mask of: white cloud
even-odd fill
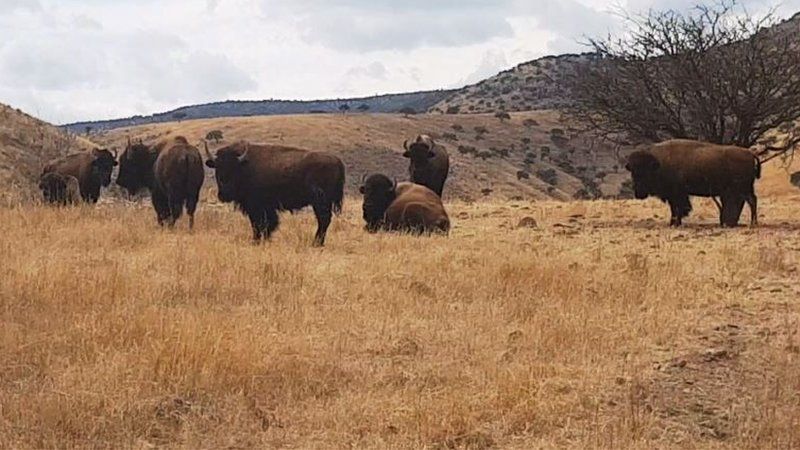
[[[415,0],[114,0],[0,0],[0,100],[55,122],[118,117],[157,112],[187,104],[217,100],[277,98],[312,99],[443,88],[476,81],[517,64],[550,53],[585,51],[580,43],[586,35],[604,34],[618,25],[618,20],[607,12],[613,3],[636,9],[684,7],[694,0]],[[786,17],[800,6],[800,0],[786,0],[778,11]],[[770,0],[743,0],[749,9],[763,11]]]

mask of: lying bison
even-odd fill
[[[190,145],[184,137],[177,136],[160,142],[153,147],[149,147],[140,142],[133,144],[129,140],[126,148],[120,158],[120,168],[116,183],[133,194],[143,189],[149,189],[159,225],[166,225],[173,227],[182,214],[184,206],[189,217],[189,229],[193,228],[195,211],[198,203],[200,190],[204,180],[203,158],[197,148]]]
[[[56,173],[63,176],[73,176],[78,182],[79,188],[82,199],[87,202],[96,203],[100,196],[101,187],[110,186],[113,169],[117,164],[116,155],[105,149],[95,149],[89,152],[72,154],[62,158],[52,161],[45,166],[42,176],[52,173]]]
[[[422,185],[427,187],[441,197],[443,192],[444,185],[449,173],[449,155],[444,147],[435,143],[431,137],[426,135],[420,135],[412,142],[406,141],[404,144],[404,151],[403,156],[410,159],[409,168],[410,179],[414,183]]]
[[[52,172],[43,174],[40,179],[39,187],[42,191],[45,202],[52,204],[64,206],[69,205],[75,205],[81,201],[80,190],[78,180],[74,177],[70,175],[63,175]]]
[[[344,193],[345,167],[340,158],[325,152],[313,152],[301,149],[275,145],[259,145],[240,142],[218,150],[214,158],[206,148],[208,158],[205,165],[215,169],[219,201],[235,203],[250,219],[254,241],[261,241],[264,237],[269,238],[279,225],[278,211],[295,211],[311,205],[319,225],[313,242],[317,246],[324,245],[327,230],[331,222],[332,214],[341,212]]]
[[[424,186],[408,182],[398,183],[381,174],[368,176],[360,188],[360,192],[364,195],[363,214],[367,230],[374,233],[381,229],[403,231],[419,234],[424,233],[449,233],[450,223],[440,197],[436,193]]]
[[[680,226],[684,217],[688,216],[692,209],[689,196],[721,197],[720,222],[722,226],[736,226],[744,203],[747,202],[751,211],[751,225],[757,225],[757,198],[754,191],[754,181],[760,177],[760,161],[749,150],[739,147],[718,145],[689,140],[671,140],[653,146],[648,150],[635,152],[630,155],[626,167],[632,174],[635,198],[644,199],[651,195],[656,196],[671,206],[671,225]]]

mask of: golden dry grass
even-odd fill
[[[313,219],[308,213],[286,216],[272,243],[254,247],[245,218],[220,205],[201,204],[196,230],[159,231],[148,205],[109,204],[60,210],[33,206],[0,209],[0,445],[12,448],[475,448],[788,448],[800,446],[800,353],[799,330],[800,196],[764,197],[761,229],[717,230],[710,202],[696,201],[698,209],[685,229],[666,229],[666,208],[657,202],[507,202],[448,205],[455,227],[450,237],[415,238],[411,236],[363,233],[358,200],[349,199],[343,216],[334,219],[326,249],[312,249]],[[537,227],[518,226],[522,220],[538,222]]]

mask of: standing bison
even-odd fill
[[[433,191],[440,197],[442,196],[444,185],[449,172],[449,155],[444,147],[435,143],[433,139],[427,135],[419,135],[413,142],[405,141],[404,146],[405,151],[402,155],[406,158],[410,158],[409,171],[410,178],[413,183],[419,184],[427,187]]]
[[[149,189],[159,225],[166,225],[173,227],[182,214],[184,206],[189,217],[189,229],[193,228],[195,211],[198,203],[200,190],[204,180],[204,172],[201,154],[196,147],[190,145],[184,137],[178,136],[160,142],[151,148],[141,143],[131,144],[130,140],[120,159],[120,168],[116,183],[133,194],[143,189]]]
[[[744,203],[747,202],[751,211],[751,225],[757,225],[757,198],[754,191],[754,181],[760,177],[761,168],[759,160],[748,150],[740,147],[712,144],[689,140],[670,140],[653,146],[648,150],[635,152],[630,155],[626,167],[632,174],[634,192],[637,199],[644,199],[651,195],[658,197],[669,205],[671,210],[671,226],[680,226],[684,217],[688,216],[692,209],[689,196],[721,197],[720,220],[721,226],[736,226]]]
[[[364,195],[363,212],[363,217],[366,222],[366,229],[373,233],[381,229],[403,231],[419,234],[424,233],[439,233],[448,234],[450,227],[450,222],[440,197],[436,193],[424,186],[408,182],[398,183],[381,174],[369,176],[360,188],[360,192]]]
[[[70,175],[63,175],[52,172],[43,174],[40,179],[39,187],[42,191],[45,202],[52,204],[64,206],[69,205],[75,205],[81,201],[80,190],[78,180],[74,177]]]
[[[85,201],[91,203],[97,203],[102,187],[110,186],[113,169],[117,164],[116,155],[105,149],[94,149],[89,152],[72,154],[52,161],[45,166],[41,177],[51,173],[55,173],[64,176],[71,176],[77,179],[81,197]]]
[[[344,196],[345,168],[340,158],[325,152],[316,152],[276,145],[259,145],[242,142],[222,148],[213,156],[206,150],[208,157],[206,166],[215,169],[219,201],[235,203],[250,220],[255,242],[270,237],[279,225],[278,211],[296,211],[311,205],[319,225],[314,240],[315,247],[324,245],[327,231],[332,219],[332,213],[340,213]]]

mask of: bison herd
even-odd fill
[[[342,212],[346,167],[336,155],[284,146],[241,142],[224,147],[212,155],[204,141],[205,165],[214,170],[220,202],[233,204],[250,220],[254,241],[268,240],[279,224],[279,211],[295,212],[310,205],[318,222],[313,244],[323,246],[333,215]],[[203,159],[200,151],[180,135],[151,145],[129,140],[121,156],[102,149],[70,155],[50,163],[44,168],[39,184],[45,202],[61,205],[98,201],[101,188],[110,185],[114,166],[120,165],[116,183],[132,194],[144,190],[149,190],[159,224],[173,227],[185,210],[192,228],[204,178]],[[745,203],[750,207],[752,226],[757,224],[757,199],[753,186],[761,173],[761,163],[748,149],[689,140],[670,140],[630,154],[626,166],[632,177],[634,194],[639,200],[655,195],[670,206],[672,226],[679,226],[692,209],[690,196],[712,197],[718,206],[721,226],[736,226]],[[445,148],[425,134],[404,143],[404,157],[409,159],[409,182],[398,182],[382,174],[364,176],[359,190],[363,196],[363,217],[368,232],[401,231],[413,233],[449,233],[450,223],[441,198],[449,172],[449,156]]]
[[[323,246],[333,215],[341,212],[344,197],[345,167],[341,159],[331,153],[311,151],[284,146],[239,142],[220,149],[212,155],[204,141],[205,165],[214,170],[219,201],[232,204],[250,219],[254,241],[268,240],[279,224],[279,212],[286,211],[294,212],[309,206],[313,209],[318,225],[314,240],[316,246]],[[120,165],[116,183],[131,194],[148,189],[159,225],[174,226],[185,210],[192,228],[201,188],[205,177],[201,152],[181,135],[149,146],[140,141],[129,141],[119,158],[107,150],[96,149],[90,152],[71,155],[49,163],[44,169],[39,184],[45,202],[60,205],[77,203],[79,198],[88,203],[97,203],[101,187],[110,186],[114,166]],[[450,227],[449,220],[440,198],[449,169],[449,158],[445,149],[428,136],[420,135],[410,144],[406,142],[404,156],[410,159],[409,168],[411,182],[398,183],[381,174],[366,177],[360,189],[364,196],[363,215],[367,231],[391,230],[415,233],[447,233]]]

